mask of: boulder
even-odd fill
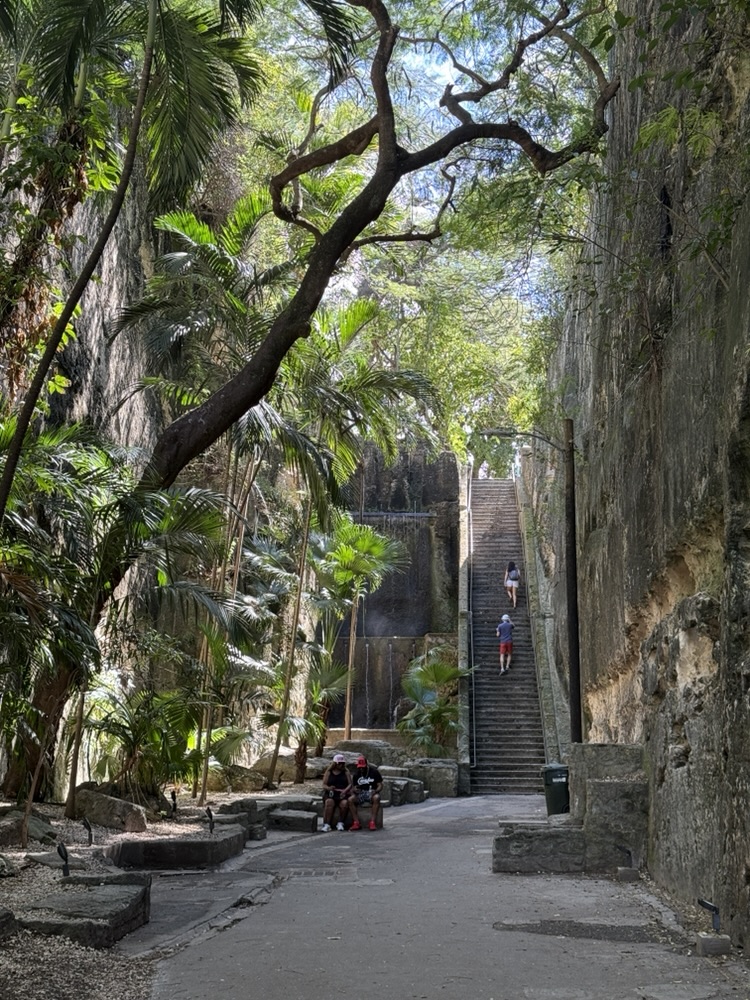
[[[408,785],[408,779],[401,778],[386,779],[389,786],[389,796],[391,805],[395,807],[403,805],[407,803]]]
[[[320,796],[284,794],[265,797],[261,796],[255,799],[257,814],[259,818],[277,809],[286,809],[317,812],[319,804],[322,799],[322,792]]]
[[[9,859],[2,855],[0,855],[0,878],[11,877],[18,874],[18,869]]]
[[[93,824],[120,831],[138,833],[147,831],[146,808],[127,801],[79,787],[76,794],[76,818],[85,817]]]
[[[229,777],[222,767],[210,767],[206,776],[206,791],[214,793],[224,793],[228,791],[230,787]]]
[[[21,844],[21,829],[23,821],[23,812],[17,809],[6,812],[0,820],[0,846],[9,846]],[[49,823],[32,813],[29,818],[28,833],[29,839],[46,844],[54,843],[57,838],[57,833]]]
[[[120,868],[194,869],[212,868],[243,852],[246,838],[245,830],[237,823],[215,827],[213,834],[206,833],[206,837],[124,839],[106,846],[103,853]]]
[[[32,899],[15,913],[15,917],[19,927],[42,935],[63,935],[87,947],[108,948],[122,937],[148,922],[150,910],[150,875],[111,876],[98,874],[65,879],[41,899]]]
[[[424,802],[426,797],[423,783],[417,779],[410,778],[405,780],[406,784],[406,799],[407,803],[414,804]]]
[[[268,814],[268,826],[274,829],[302,832],[317,832],[318,814],[304,810],[281,809],[275,809]]]
[[[331,764],[332,752],[331,756],[315,757],[309,757],[306,766],[305,778],[310,781],[321,779],[326,770]],[[356,755],[351,755],[351,762],[356,762]]]
[[[429,791],[431,798],[442,797],[456,797],[458,793],[458,765],[456,760],[423,758],[418,760],[409,762],[408,767],[409,777],[414,778],[422,782],[425,789]]]
[[[228,803],[221,804],[218,809],[218,814],[232,814],[245,813],[250,824],[256,822],[258,814],[258,807],[256,798],[240,798]]]
[[[289,748],[281,747],[277,761],[274,776],[270,777],[269,772],[272,756],[272,750],[264,754],[253,764],[253,769],[264,775],[266,779],[272,780],[275,784],[279,784],[282,780],[293,781],[296,771],[295,751]]]
[[[82,783],[77,788],[76,794],[81,790],[91,791],[117,799],[132,803],[144,809],[148,821],[156,821],[166,815],[171,815],[172,809],[172,804],[160,789],[153,791],[141,788],[135,798],[126,787],[114,782],[99,783],[91,781]]]
[[[241,826],[248,840],[248,832],[250,825],[248,814],[243,812],[236,813],[221,813],[213,815],[213,824],[219,826],[223,826],[235,824]],[[209,823],[208,817],[204,815],[200,821],[207,824]]]
[[[17,932],[17,924],[13,913],[5,908],[0,907],[0,939],[11,936]]]
[[[268,778],[256,768],[247,768],[236,765],[231,766],[210,768],[207,783],[207,791],[217,792],[242,793],[261,791],[268,785]]]
[[[256,792],[262,790],[267,787],[267,777],[257,769],[246,768],[234,765],[226,769],[230,782],[230,791],[238,793]]]
[[[51,851],[42,853],[30,853],[25,856],[27,861],[50,868],[62,870],[67,862],[69,870],[74,870],[85,871],[86,867],[86,863],[79,857],[69,853],[66,863],[57,851]]]
[[[378,768],[384,778],[405,778],[409,777],[409,770],[408,766],[399,767],[388,765],[383,765]]]
[[[532,873],[579,874],[584,871],[585,837],[582,828],[562,824],[556,827],[532,823],[502,823],[493,841],[492,856],[492,873]]]
[[[369,763],[379,768],[381,765],[398,766],[403,766],[409,755],[405,750],[382,740],[339,740],[332,751],[344,753],[349,761],[349,753],[353,763],[356,763],[356,758],[361,754],[365,756]]]

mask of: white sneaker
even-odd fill
[[[339,831],[343,831],[345,828],[343,822],[338,822],[336,826],[336,830]]]
[[[324,823],[321,828],[322,833],[323,832],[331,832],[331,827],[328,823]]]

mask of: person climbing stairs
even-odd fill
[[[541,769],[545,763],[544,739],[528,608],[526,578],[514,480],[485,479],[472,481],[471,496],[472,560],[471,565],[471,646],[474,671],[472,678],[472,749],[471,794],[529,794],[543,791]],[[514,624],[511,669],[501,676],[496,628],[503,614],[508,614]],[[513,608],[504,588],[505,570],[510,560],[520,568],[521,580],[517,590],[517,607]]]

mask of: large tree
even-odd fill
[[[462,41],[462,31],[452,32],[451,13],[425,18],[410,35],[398,31],[383,0],[342,0],[362,16],[362,42],[343,86],[355,86],[348,108],[360,107],[362,122],[337,135],[335,130],[342,115],[324,122],[324,110],[337,94],[330,81],[322,85],[319,99],[313,102],[304,139],[289,149],[285,166],[269,182],[271,205],[279,222],[304,236],[308,250],[298,287],[278,311],[267,332],[241,368],[207,398],[169,424],[157,442],[144,475],[144,487],[169,486],[186,467],[268,394],[283,362],[296,343],[309,336],[314,316],[333,278],[355,263],[369,245],[437,240],[443,214],[456,202],[463,184],[470,185],[475,168],[470,152],[481,151],[482,169],[491,171],[497,184],[524,164],[543,177],[595,151],[607,129],[606,112],[619,84],[607,78],[592,49],[602,9],[583,6],[575,11],[564,2],[548,17],[523,4],[471,5],[472,18],[495,18]],[[416,66],[438,86],[433,116],[419,132],[405,128],[391,88]],[[342,188],[341,208],[331,222],[309,212],[302,194],[306,180],[348,168],[353,161],[360,165],[360,181]],[[389,208],[408,183],[418,204],[414,224],[398,229]],[[556,80],[573,66],[577,83],[568,92],[579,103],[561,108],[545,66]],[[101,607],[127,568],[123,560],[116,562],[93,604]],[[4,506],[13,472],[9,458],[0,490],[0,507]],[[47,363],[54,355],[55,338],[62,335],[59,321],[47,346]],[[403,5],[402,16],[428,10],[431,4]],[[366,62],[370,79],[352,77]],[[430,202],[436,206],[431,220],[426,212]]]
[[[511,41],[510,24],[496,41],[510,46],[506,63],[493,77],[461,63],[437,30],[426,37],[399,42],[399,31],[382,0],[349,0],[350,5],[366,12],[371,20],[364,37],[376,39],[369,60],[370,78],[365,111],[366,121],[322,146],[308,144],[269,182],[273,208],[278,218],[309,233],[313,241],[306,268],[295,294],[277,315],[269,331],[245,366],[207,400],[171,424],[157,440],[146,475],[149,481],[169,485],[184,468],[270,391],[285,356],[297,341],[309,335],[312,319],[334,274],[358,250],[374,243],[411,241],[438,237],[438,226],[426,231],[389,232],[377,224],[397,186],[412,175],[443,167],[446,200],[452,195],[458,160],[466,149],[482,143],[486,156],[496,158],[498,171],[519,152],[540,175],[549,173],[596,149],[607,129],[606,108],[618,90],[618,80],[609,80],[591,49],[585,45],[587,20],[602,8],[575,11],[565,2],[549,17],[527,11],[517,19],[515,41]],[[443,131],[419,148],[409,150],[409,138],[401,135],[389,77],[398,44],[442,50],[456,77],[466,81],[466,90],[447,83],[439,99]],[[519,119],[537,120],[544,139],[550,123],[542,105],[531,107],[529,95],[535,81],[533,72],[525,72],[521,86],[512,88],[533,49],[537,67],[546,57],[553,66],[561,62],[565,53],[589,72],[593,86],[579,95],[592,94],[589,119],[582,127],[582,114],[557,129],[564,138],[556,148],[546,148]],[[302,178],[311,173],[332,170],[352,157],[360,157],[367,177],[327,229],[320,229],[305,216],[295,196]],[[315,134],[320,104],[314,105],[309,135]],[[494,50],[495,40],[488,40],[478,51]],[[511,97],[518,101],[517,119],[510,110]],[[524,32],[522,26],[535,21],[534,30]],[[544,101],[544,86],[538,87],[539,102]]]
[[[313,104],[307,138],[288,154],[288,164],[269,181],[273,210],[280,221],[303,230],[313,242],[298,289],[274,319],[269,331],[242,369],[204,401],[169,425],[156,443],[145,475],[149,484],[170,485],[187,464],[221,436],[271,389],[284,357],[296,342],[309,334],[312,319],[333,276],[355,252],[370,244],[435,239],[439,234],[440,215],[452,198],[466,153],[477,146],[500,174],[521,157],[543,176],[596,149],[607,128],[606,111],[620,84],[608,78],[588,43],[593,33],[588,23],[600,15],[603,7],[574,9],[563,1],[550,17],[520,5],[500,5],[493,38],[471,37],[468,45],[460,45],[460,35],[450,36],[450,13],[432,24],[428,16],[417,29],[427,24],[428,32],[402,38],[383,0],[345,0],[368,15],[371,24],[364,24],[360,58],[369,60],[369,85],[365,91],[363,123],[320,145],[314,142],[328,85]],[[410,135],[401,136],[391,85],[393,59],[407,47],[414,63],[418,51],[443,53],[435,76],[453,75],[439,96],[440,116],[432,123],[428,140],[411,150]],[[332,171],[353,156],[362,159],[363,182],[325,229],[307,217],[298,197],[302,180],[310,174]],[[434,189],[442,174],[445,198],[432,228],[394,232],[379,223],[396,188],[407,179],[425,173],[424,186]],[[560,74],[566,60],[576,66],[581,83],[571,91],[579,107],[566,106],[567,118],[562,118],[558,99],[552,97],[548,74]],[[0,486],[0,510],[4,508],[18,446],[14,441]],[[45,363],[49,364],[62,331],[59,319],[47,347]],[[31,419],[28,396],[19,427]],[[588,97],[588,120],[581,109]],[[504,65],[496,51],[506,52]]]

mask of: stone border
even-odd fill
[[[212,834],[199,838],[142,839],[122,840],[107,846],[103,850],[104,856],[110,858],[119,868],[158,869],[183,869],[216,867],[231,857],[243,852],[247,833],[238,823],[217,828]]]

